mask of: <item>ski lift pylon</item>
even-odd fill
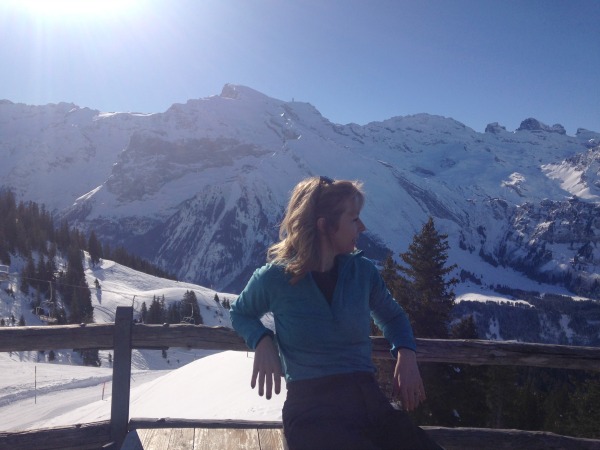
[[[185,323],[195,325],[194,313],[194,309],[192,304],[191,306],[191,310],[192,308],[191,315],[192,316],[187,316],[182,318],[181,323]]]

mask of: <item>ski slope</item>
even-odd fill
[[[220,352],[198,350],[168,349],[165,358],[160,350],[134,350],[132,356],[132,369],[130,407],[130,417],[204,419],[280,420],[285,393],[268,400],[259,397],[256,390],[249,388],[254,353],[226,351]],[[56,359],[49,363],[48,353],[30,352],[0,353],[0,431],[25,430],[98,421],[109,419],[112,388],[112,371],[108,351],[100,351],[101,367],[80,366],[80,357],[69,349],[55,349]],[[181,300],[186,290],[193,290],[196,294],[205,326],[230,326],[229,312],[214,300],[215,291],[195,285],[157,278],[136,271],[107,260],[102,261],[97,267],[91,267],[86,260],[86,280],[91,288],[96,323],[113,322],[117,306],[134,306],[134,316],[138,316],[143,301],[148,307],[154,296],[164,296],[166,304]],[[24,306],[29,300],[16,290],[16,298],[5,298],[6,292],[1,292],[0,316],[8,316],[17,308],[26,315],[27,325],[42,324]],[[217,293],[220,299],[235,299],[235,294]],[[102,285],[98,291],[93,287],[96,278]]]

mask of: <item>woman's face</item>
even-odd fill
[[[345,201],[346,206],[344,211],[340,218],[337,229],[330,234],[330,239],[332,246],[335,255],[351,253],[355,250],[359,234],[367,229],[359,217],[360,211],[357,199],[352,198]]]

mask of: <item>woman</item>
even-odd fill
[[[284,431],[289,449],[440,449],[420,428],[413,425],[405,412],[393,409],[374,379],[375,369],[371,360],[370,316],[392,345],[391,352],[397,359],[394,377],[405,410],[413,410],[426,398],[415,355],[415,340],[406,314],[391,296],[375,266],[356,249],[357,239],[365,227],[359,216],[364,200],[361,183],[352,181],[332,180],[326,177],[312,177],[302,181],[294,188],[280,231],[280,241],[269,248],[268,256],[269,263],[257,270],[231,308],[232,325],[256,353],[251,381],[252,389],[258,384],[258,393],[270,399],[273,391],[278,395],[281,388],[281,376],[285,375],[288,391],[283,410]],[[260,319],[266,312],[273,312],[276,335],[261,323]]]

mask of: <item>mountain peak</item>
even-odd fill
[[[500,125],[497,121],[492,123],[488,124],[485,129],[485,133],[491,133],[496,134],[507,131],[505,126]]]
[[[564,127],[559,124],[555,124],[551,127],[534,118],[528,118],[521,122],[520,126],[516,131],[542,131],[556,133],[563,135],[565,135],[566,131]]]
[[[260,100],[268,99],[268,96],[260,92],[248,87],[240,85],[230,84],[229,83],[224,85],[220,97],[224,98],[235,99],[262,99]]]

